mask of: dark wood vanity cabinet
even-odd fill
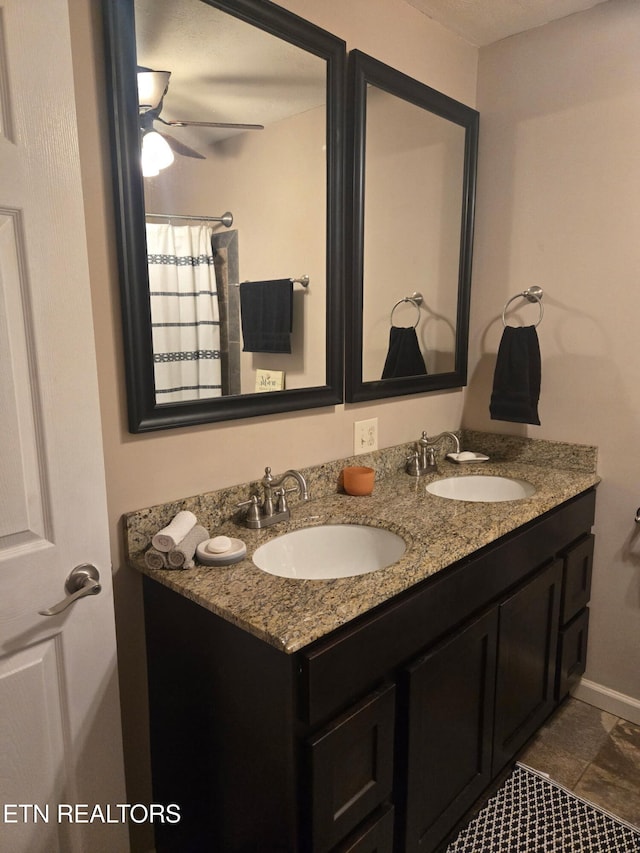
[[[145,614],[148,650],[154,801],[179,804],[183,818],[178,825],[156,825],[157,852],[284,853],[421,853],[435,850],[489,784],[553,710],[584,663],[596,492],[589,490],[295,654],[288,655],[145,577]]]

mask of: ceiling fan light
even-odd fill
[[[140,71],[137,73],[138,95],[139,108],[151,109],[155,109],[160,103],[166,91],[169,82],[170,72],[164,71]]]
[[[174,155],[170,147],[164,138],[160,134],[155,131],[151,131],[144,134],[142,140],[142,148],[141,155],[143,176],[148,177],[157,175],[161,169],[165,168],[172,164],[174,160]]]
[[[159,170],[151,163],[143,157],[142,160],[142,173],[144,178],[153,177],[159,175]]]

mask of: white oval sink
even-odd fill
[[[302,579],[329,579],[354,576],[369,573],[393,564],[403,555],[406,549],[406,543],[400,536],[387,530],[363,525],[324,525],[288,532],[258,547],[253,555],[253,563],[265,572],[282,577]]]
[[[427,491],[437,496],[449,499],[477,502],[496,502],[522,499],[532,496],[536,490],[532,484],[524,480],[499,476],[485,475],[471,475],[467,476],[450,477],[435,481],[426,486]]]

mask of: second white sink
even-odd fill
[[[406,543],[400,536],[388,530],[362,525],[337,524],[311,527],[286,533],[258,547],[253,555],[253,563],[265,572],[282,577],[302,579],[329,579],[366,574],[393,564],[403,555],[406,549]]]
[[[496,502],[522,499],[532,496],[536,490],[532,484],[524,480],[499,476],[485,475],[471,475],[467,476],[450,477],[435,481],[426,486],[427,491],[437,496],[450,499],[477,502]]]

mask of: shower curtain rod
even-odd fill
[[[233,216],[231,212],[227,211],[219,217],[211,216],[199,216],[189,215],[167,214],[145,213],[146,218],[155,218],[170,219],[185,220],[197,222],[220,222],[228,228],[233,224]]]

